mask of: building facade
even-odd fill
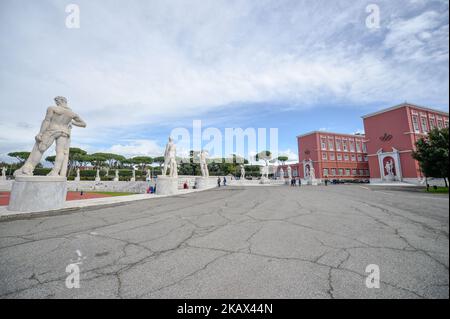
[[[304,179],[310,171],[314,171],[315,177],[320,180],[369,180],[373,183],[388,182],[405,182],[417,184],[423,183],[424,177],[417,162],[412,156],[416,141],[426,136],[431,129],[449,127],[449,114],[441,111],[408,103],[405,103],[363,116],[365,135],[352,135],[317,131],[297,136],[299,163],[290,165],[293,177]],[[286,177],[287,165],[282,165],[283,170]]]
[[[417,140],[426,136],[429,131],[436,127],[441,128],[448,127],[449,123],[449,114],[444,112],[411,104],[406,103],[363,116],[364,126],[366,136],[365,140],[367,147],[370,171],[370,178],[371,182],[383,182],[402,181],[416,184],[422,182],[424,177],[420,169],[418,162],[412,158],[412,153],[415,149],[415,144]]]
[[[317,179],[328,179],[365,180],[369,179],[369,170],[367,152],[364,135],[353,135],[316,131],[297,137],[299,161],[298,168],[300,178],[304,179],[313,168],[314,174]]]

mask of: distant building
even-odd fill
[[[311,168],[307,167],[312,163],[315,171],[315,175],[317,179],[337,179],[360,180],[365,180],[369,179],[369,170],[367,152],[364,135],[353,135],[316,131],[297,136],[299,155],[299,162],[298,169],[300,178],[305,178],[306,170]]]
[[[411,157],[412,153],[415,148],[415,142],[426,135],[430,130],[436,127],[441,128],[448,127],[449,123],[449,114],[444,112],[428,108],[407,103],[405,103],[390,108],[384,109],[374,113],[363,116],[368,152],[370,172],[370,179],[372,182],[397,181],[403,181],[417,184],[421,182],[424,177],[420,169],[418,162]],[[393,174],[389,174],[388,169],[390,169]]]
[[[449,114],[441,111],[408,103],[405,103],[385,109],[363,116],[365,134],[354,135],[316,131],[297,136],[299,163],[290,165],[293,177],[304,179],[310,164],[314,166],[316,178],[320,180],[326,179],[351,180],[369,180],[373,182],[392,182],[399,181],[417,184],[422,183],[424,178],[417,161],[412,158],[412,153],[415,148],[415,142],[426,135],[433,127],[443,128],[449,126]],[[286,176],[287,165],[283,165],[283,169]]]

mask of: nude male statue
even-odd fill
[[[203,150],[198,154],[200,161],[200,166],[201,172],[203,177],[209,177],[209,172],[207,164],[208,151]]]
[[[173,142],[173,138],[169,137],[168,143],[167,143],[164,155],[165,160],[162,175],[166,176],[168,168],[170,171],[170,177],[176,177],[178,176],[176,159],[176,147],[174,143]]]
[[[86,127],[86,123],[75,113],[67,106],[67,98],[60,96],[54,98],[56,106],[50,106],[47,110],[46,116],[41,125],[40,131],[35,138],[35,144],[27,160],[23,166],[14,172],[14,176],[19,176],[23,175],[32,176],[35,167],[40,162],[45,151],[56,141],[56,157],[53,168],[47,176],[66,176],[70,142],[70,138],[72,125],[80,127]]]

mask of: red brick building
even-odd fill
[[[299,177],[303,179],[307,175],[307,171],[313,167],[315,172],[316,179],[347,179],[351,180],[360,179],[366,180],[369,179],[369,170],[367,153],[364,135],[353,135],[316,131],[310,133],[298,136],[297,138],[299,154],[299,162],[298,167],[299,173]]]
[[[412,158],[412,153],[415,148],[415,142],[426,135],[430,129],[437,127],[442,128],[449,126],[449,114],[441,111],[407,103],[405,103],[363,116],[365,135],[352,135],[317,131],[297,136],[299,164],[290,164],[293,177],[304,179],[313,166],[315,173],[315,177],[320,180],[326,179],[353,180],[369,180],[373,182],[392,182],[399,181],[417,184],[423,182],[423,177],[418,162]],[[286,164],[283,168],[286,176],[287,168]]]
[[[428,108],[407,103],[405,103],[390,108],[384,109],[374,113],[363,116],[364,125],[369,162],[371,182],[378,182],[401,181],[412,183],[419,183],[423,178],[418,162],[413,159],[411,155],[415,147],[415,142],[426,135],[430,129],[437,127],[441,128],[448,127],[449,119],[449,114],[444,112]]]

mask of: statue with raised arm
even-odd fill
[[[7,171],[6,167],[3,167],[2,170],[2,176],[1,174],[0,180],[6,180],[6,169]]]
[[[288,179],[291,180],[292,180],[292,170],[291,166],[288,166],[287,169]]]
[[[32,176],[35,168],[41,160],[43,155],[55,141],[56,145],[56,157],[53,168],[47,176],[66,176],[69,153],[71,131],[72,125],[80,127],[86,127],[86,123],[75,113],[67,106],[67,98],[60,96],[53,98],[57,106],[50,106],[47,110],[46,115],[39,132],[35,138],[35,144],[28,158],[23,166],[14,172],[14,176]]]
[[[240,178],[243,179],[245,179],[245,169],[244,165],[241,164],[241,174]]]
[[[200,165],[200,167],[202,175],[202,177],[209,177],[209,172],[207,163],[208,153],[207,151],[203,150],[199,153]]]
[[[164,160],[165,158],[164,165],[162,175],[165,176],[167,175],[167,171],[169,168],[170,174],[169,172],[169,177],[176,177],[178,176],[176,159],[176,147],[174,143],[173,142],[173,138],[169,137],[168,143],[167,143],[164,155]]]

